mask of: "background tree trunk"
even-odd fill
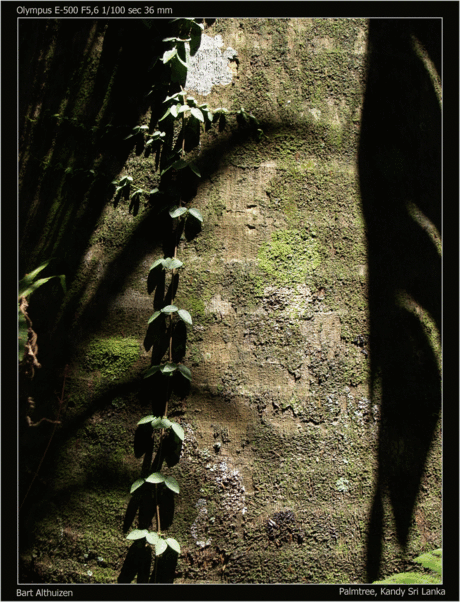
[[[224,19],[206,23],[204,34],[237,52],[228,64],[227,83],[214,85],[209,95],[189,92],[212,107],[243,108],[258,119],[263,134],[229,116],[225,129],[204,132],[195,158],[203,177],[188,194],[205,218],[200,234],[179,244],[178,256],[183,262],[176,294],[177,305],[190,311],[194,322],[181,337],[193,377],[189,391],[174,389],[168,412],[186,431],[179,462],[167,469],[181,484],[181,494],[163,501],[162,528],[182,544],[178,560],[165,556],[157,568],[161,581],[180,583],[360,583],[409,567],[414,556],[441,546],[440,326],[440,136],[439,26],[437,22],[379,21],[360,19]],[[154,59],[164,51],[165,21],[21,21],[20,30],[20,275],[53,256],[52,273],[66,273],[68,289],[66,296],[52,283],[34,293],[29,309],[38,338],[41,368],[22,395],[35,397],[35,419],[55,416],[65,365],[69,365],[62,422],[20,513],[21,580],[28,583],[87,583],[148,582],[155,577],[151,553],[126,540],[127,532],[149,518],[152,510],[128,492],[144,467],[152,460],[152,444],[135,425],[155,407],[160,385],[142,374],[163,355],[160,331],[146,328],[156,297],[148,267],[166,253],[168,220],[153,203],[115,198],[112,180],[128,173],[136,186],[151,191],[158,179],[157,154],[125,138],[135,125],[155,123],[161,113],[161,90],[146,98],[155,80]],[[20,502],[24,498],[54,426],[46,423],[20,432]]]

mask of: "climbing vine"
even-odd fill
[[[156,283],[157,291],[155,298],[161,297],[162,301],[148,320],[148,328],[158,327],[158,332],[166,333],[166,349],[158,363],[153,363],[144,373],[145,380],[155,376],[164,380],[157,390],[164,390],[164,399],[157,412],[143,417],[136,425],[151,437],[152,445],[156,444],[156,454],[152,464],[144,468],[145,474],[132,483],[130,493],[140,499],[145,495],[153,502],[154,511],[144,523],[148,528],[136,528],[126,536],[140,545],[147,543],[154,547],[155,555],[154,581],[157,581],[158,560],[168,549],[178,555],[182,550],[176,538],[165,536],[161,513],[162,499],[170,499],[163,494],[168,490],[176,495],[180,493],[180,483],[163,469],[163,463],[169,464],[171,454],[179,458],[184,435],[183,427],[168,416],[168,404],[176,375],[188,386],[192,379],[192,371],[182,362],[184,351],[176,358],[174,351],[175,338],[181,334],[180,324],[193,325],[192,317],[187,309],[178,307],[175,303],[179,272],[184,265],[178,254],[186,229],[195,233],[200,232],[203,219],[201,212],[190,204],[193,194],[193,178],[201,178],[200,166],[191,158],[191,152],[200,142],[200,136],[217,122],[221,130],[230,111],[223,107],[211,109],[207,103],[198,103],[196,99],[185,92],[184,86],[189,65],[188,49],[192,52],[198,48],[204,25],[193,19],[176,19],[177,34],[162,40],[168,47],[158,60],[163,63],[164,81],[156,83],[149,95],[157,88],[167,88],[168,92],[163,101],[164,108],[156,123],[157,129],[150,134],[151,126],[137,124],[123,139],[144,143],[145,149],[157,151],[159,158],[156,163],[159,174],[158,184],[150,190],[135,188],[133,178],[126,174],[113,181],[115,196],[138,201],[141,196],[158,201],[159,211],[167,210],[170,220],[170,237],[168,253],[154,261],[149,270],[149,279]],[[240,125],[253,127],[259,140],[263,133],[256,118],[243,108],[233,113]]]

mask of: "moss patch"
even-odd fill
[[[133,338],[125,338],[119,337],[117,338],[100,339],[91,341],[86,350],[84,368],[89,372],[98,371],[102,378],[114,380],[119,378],[128,371],[139,357],[140,353],[140,349],[138,341]]]
[[[293,229],[291,230],[280,230],[272,233],[270,242],[265,243],[259,248],[258,256],[260,268],[272,278],[274,283],[281,284],[305,283],[307,276],[318,267],[320,260],[316,242],[313,234]]]

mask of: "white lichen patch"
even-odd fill
[[[203,34],[201,38],[201,43],[199,48],[193,56],[190,56],[190,46],[186,42],[186,53],[189,65],[185,87],[186,90],[192,90],[203,96],[207,95],[212,91],[212,86],[219,85],[227,85],[232,82],[233,73],[228,63],[237,55],[236,51],[230,47],[222,52],[223,41],[220,35],[213,37]]]
[[[200,498],[197,502],[195,507],[198,509],[198,515],[191,527],[191,533],[192,537],[196,540],[196,545],[201,548],[208,547],[211,543],[211,538],[207,537],[208,519],[207,503],[205,499]]]
[[[222,506],[226,512],[235,514],[240,512],[244,515],[246,511],[245,500],[245,489],[240,472],[238,470],[229,468],[226,461],[222,460],[219,464],[215,464],[211,469],[216,475],[215,480],[219,487],[222,493]]]

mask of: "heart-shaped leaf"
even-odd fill
[[[177,53],[177,48],[173,48],[172,50],[169,50],[164,53],[162,59],[161,59],[164,64],[165,64],[173,58]]]
[[[146,536],[146,538],[147,542],[153,545],[155,545],[158,543],[159,539],[159,537],[157,533],[153,532],[148,532]]]
[[[199,177],[201,177],[201,174],[198,168],[194,163],[190,163],[189,166],[193,173]]]
[[[177,311],[178,310],[177,306],[173,305],[168,305],[166,306],[160,310],[163,313],[169,314]]]
[[[182,442],[184,440],[185,436],[185,434],[183,429],[178,423],[172,422],[171,427],[172,430]]]
[[[157,311],[149,318],[148,323],[149,324],[151,323],[161,315],[161,311]]]
[[[157,484],[165,482],[166,478],[165,476],[158,472],[155,472],[148,476],[145,480],[145,482],[151,483],[153,484]]]
[[[177,554],[180,554],[180,546],[178,542],[175,539],[171,538],[166,538],[166,540],[165,540],[169,547],[173,549]]]
[[[146,537],[148,533],[148,529],[138,530],[136,529],[131,532],[126,538],[126,539],[133,540],[137,540]]]
[[[131,485],[130,492],[131,494],[144,484],[145,480],[142,478],[137,480]]]
[[[185,97],[186,95],[186,93],[182,91],[180,91],[171,96],[167,96],[165,100],[162,102],[164,103],[177,98],[181,96],[181,97]]]
[[[174,477],[170,476],[165,479],[165,485],[172,491],[177,494],[180,492],[179,485],[177,481]]]
[[[191,114],[197,119],[203,122],[204,124],[204,118],[203,114],[201,110],[195,107],[192,107],[191,110]]]
[[[173,68],[175,67],[177,68],[179,62],[182,67],[179,66],[179,70],[180,69],[184,68],[188,70],[189,68],[189,64],[188,62],[183,60],[179,55],[180,54],[176,54],[175,57],[175,63],[173,63]]]
[[[159,259],[157,259],[151,266],[149,271],[153,270],[154,269],[160,265],[164,265],[165,259],[161,258]]]
[[[187,208],[183,207],[174,207],[169,211],[169,215],[173,218],[175,218],[179,217],[183,215],[188,212]]]
[[[188,210],[190,214],[201,222],[203,222],[203,218],[202,215],[199,210],[195,209],[196,208],[192,208]]]
[[[153,375],[161,369],[161,366],[159,365],[153,365],[155,366],[151,366],[144,374],[143,378],[147,378]]]
[[[158,538],[158,540],[155,545],[155,552],[157,556],[160,556],[167,549],[168,545],[164,539],[160,538]]]
[[[163,120],[169,115],[171,111],[171,107],[168,107],[168,108],[164,115],[158,120],[159,122]]]
[[[183,159],[179,159],[179,160],[173,163],[172,167],[177,170],[180,170],[186,167],[187,167],[188,163],[187,161]]]
[[[149,423],[151,423],[156,417],[152,415],[150,415],[141,419],[137,424],[137,425],[141,425]]]
[[[186,378],[191,381],[192,380],[191,371],[185,366],[181,364],[178,367],[179,372]]]
[[[191,325],[192,325],[192,320],[191,316],[187,310],[181,309],[179,311],[178,309],[178,314],[183,321]]]
[[[175,258],[167,258],[165,261],[164,267],[167,269],[175,269],[180,268],[183,264],[184,263]]]

